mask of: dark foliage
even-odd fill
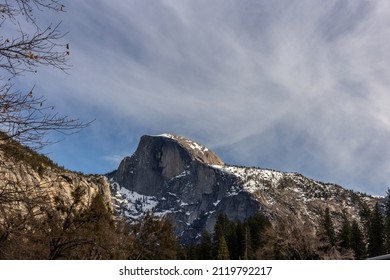
[[[376,203],[375,207],[371,213],[371,217],[369,226],[368,231],[368,256],[371,257],[377,256],[381,255],[385,253],[384,240],[385,239],[384,232],[384,226],[383,215],[382,215],[379,203]]]
[[[203,232],[201,239],[199,244],[191,245],[187,247],[187,257],[190,259],[255,259],[255,252],[261,245],[265,243],[261,234],[270,226],[268,219],[260,213],[257,214],[244,222],[233,222],[227,218],[226,214],[222,213],[218,215],[218,217],[214,229],[214,233],[211,237],[207,231]]]

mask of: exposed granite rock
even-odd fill
[[[158,136],[142,136],[136,152],[130,157],[124,158],[118,169],[109,175],[116,211],[120,215],[132,220],[139,218],[147,211],[153,210],[157,215],[170,217],[173,223],[176,235],[180,238],[183,243],[194,242],[204,229],[213,232],[218,213],[224,212],[230,220],[242,221],[260,211],[268,217],[273,224],[280,222],[308,225],[315,231],[318,227],[321,215],[326,207],[329,207],[336,225],[340,224],[344,213],[352,218],[359,220],[358,214],[360,205],[363,201],[370,205],[376,202],[377,198],[346,190],[334,184],[328,184],[314,181],[296,173],[289,173],[257,168],[238,167],[225,165],[217,155],[207,148],[195,142],[180,136],[169,134],[163,134]]]
[[[195,142],[176,135],[164,134],[159,136],[142,136],[138,147],[133,156],[125,158],[120,164],[112,179],[122,187],[142,195],[155,197],[158,202],[155,208],[156,212],[164,213],[175,221],[175,232],[186,240],[197,237],[200,229],[192,230],[191,225],[195,223],[197,227],[213,231],[213,229],[217,214],[221,211],[228,213],[229,218],[240,220],[248,218],[259,210],[258,204],[250,202],[251,198],[249,194],[242,193],[225,201],[224,197],[234,183],[234,178],[227,177],[212,165],[223,165],[223,161],[209,149]],[[207,219],[200,222],[202,215],[207,215]]]
[[[146,195],[154,195],[162,191],[162,187],[170,181],[174,182],[176,177],[181,177],[192,171],[197,175],[197,186],[201,188],[198,192],[203,193],[203,188],[210,188],[210,181],[214,175],[209,168],[201,169],[210,165],[223,165],[222,160],[210,150],[194,142],[179,136],[165,134],[160,136],[142,136],[138,147],[135,153],[130,157],[126,157],[120,164],[118,169],[113,178],[117,182],[123,187],[127,188]]]
[[[46,206],[56,207],[56,200],[60,199],[65,205],[69,205],[73,202],[72,193],[77,187],[81,190],[82,194],[80,207],[88,207],[92,199],[97,193],[101,194],[106,205],[109,209],[113,210],[111,193],[109,184],[106,177],[101,175],[85,175],[78,173],[68,171],[53,164],[44,164],[45,160],[50,161],[49,159],[30,150],[11,140],[0,141],[0,203],[2,203],[3,209],[7,209],[8,214],[14,211],[19,211],[28,204],[38,202]]]

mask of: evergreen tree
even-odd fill
[[[233,224],[228,218],[226,214],[222,213],[220,213],[217,218],[216,225],[215,223],[214,230],[214,236],[213,253],[213,257],[219,259],[218,255],[220,254],[221,246],[224,247],[225,245],[220,243],[223,241],[226,245],[226,248],[228,252],[228,256],[230,257],[229,252],[229,245],[233,248],[235,245],[235,241],[233,236]],[[228,239],[229,243],[227,241]]]
[[[384,226],[383,215],[382,215],[379,203],[377,202],[371,214],[371,219],[370,226],[368,232],[368,253],[369,257],[379,256],[380,255],[384,254],[385,250],[384,245]]]
[[[111,213],[107,207],[101,194],[97,193],[92,199],[90,207],[81,213],[78,221],[78,225],[82,225],[83,229],[79,232],[80,238],[86,238],[90,240],[88,245],[83,248],[84,252],[79,256],[82,251],[80,247],[72,253],[75,256],[70,258],[103,259],[110,259],[115,258],[116,250],[120,245],[116,243],[117,235],[114,220]]]
[[[211,237],[207,230],[204,230],[202,234],[200,243],[198,247],[198,258],[202,260],[208,260],[212,259],[212,254],[211,256],[212,250],[212,242]]]
[[[219,260],[228,260],[229,258],[229,252],[227,244],[225,239],[223,235],[220,235],[217,241],[217,252],[216,259]]]
[[[354,251],[355,259],[364,259],[366,255],[366,245],[364,241],[364,237],[356,220],[353,220],[351,226],[350,244],[350,248]]]
[[[222,235],[225,235],[228,230],[229,224],[230,222],[226,214],[222,213],[220,213],[217,218],[216,224],[215,224],[214,228],[214,232],[215,238],[217,238]]]
[[[243,228],[241,242],[242,250],[241,259],[245,260],[250,259],[252,259],[253,252],[252,247],[252,243],[251,232],[248,225],[244,225]]]
[[[390,254],[390,188],[389,188],[386,193],[386,207],[385,226],[385,250],[387,254]]]
[[[249,227],[248,222],[243,222],[245,223],[239,222],[235,223],[231,222],[229,231],[226,239],[228,247],[230,254],[230,259],[251,259],[253,256],[252,243],[251,232]]]
[[[235,223],[231,221],[229,225],[228,230],[225,234],[225,239],[228,247],[229,253],[229,258],[233,260],[240,259],[241,255],[241,240],[239,235],[238,237],[239,232],[238,232],[237,228],[240,223],[241,226],[241,222]]]
[[[185,246],[185,258],[191,260],[195,260],[202,259],[199,257],[200,245],[192,244]]]
[[[343,221],[343,222],[340,230],[338,234],[338,245],[343,249],[347,249],[351,248],[351,226],[347,216],[345,215],[344,214]]]
[[[336,242],[336,236],[332,219],[331,217],[329,208],[326,208],[321,221],[320,238],[325,244],[324,243],[325,248],[323,249],[329,249],[335,246]]]
[[[271,225],[268,219],[262,213],[258,212],[253,216],[248,219],[248,223],[250,237],[250,241],[252,249],[255,251],[261,246],[262,240],[261,236],[265,229]]]
[[[173,229],[172,225],[168,219],[156,219],[153,213],[147,213],[141,222],[132,226],[132,235],[134,236],[133,249],[129,254],[128,259],[140,259],[144,260],[157,259],[176,259],[178,247],[177,241],[173,233]]]
[[[359,214],[362,222],[364,231],[363,233],[366,239],[368,239],[368,234],[371,223],[371,211],[369,207],[366,202],[362,201],[361,201],[360,205],[360,209]]]

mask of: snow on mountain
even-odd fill
[[[172,134],[163,134],[154,136],[143,136],[135,153],[130,157],[126,157],[115,172],[110,177],[114,198],[113,198],[117,213],[131,220],[139,218],[147,211],[153,210],[157,216],[167,216],[173,221],[176,235],[184,242],[192,242],[205,229],[212,233],[218,214],[223,212],[232,220],[245,220],[259,211],[266,215],[273,224],[282,221],[299,223],[312,226],[314,232],[318,226],[321,215],[325,208],[329,208],[335,220],[336,225],[341,223],[343,215],[347,215],[355,219],[359,219],[359,210],[362,203],[373,204],[379,199],[345,189],[335,184],[318,182],[307,178],[300,174],[276,171],[267,169],[232,166],[224,164],[222,160],[209,149],[191,140]]]
[[[146,212],[151,211],[157,206],[158,202],[156,197],[152,196],[146,196],[130,190],[123,188],[117,183],[110,180],[112,197],[114,206],[114,210],[121,216],[123,216],[130,220],[136,220],[142,217]]]
[[[164,133],[165,134],[156,135],[156,137],[164,137],[176,141],[187,148],[196,152],[202,153],[203,154],[209,151],[210,150],[206,147],[196,142],[186,138],[174,134],[170,134]]]

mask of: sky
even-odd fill
[[[319,181],[336,183],[346,188],[382,196],[390,185],[390,22],[390,2],[386,0],[297,0],[212,0],[71,0],[64,1],[66,14],[44,13],[44,21],[56,23],[61,20],[61,29],[67,33],[64,39],[70,46],[70,69],[67,73],[47,68],[40,69],[36,75],[25,75],[21,83],[26,87],[35,86],[35,91],[47,98],[49,104],[54,104],[59,113],[86,121],[95,120],[91,126],[79,133],[65,138],[62,142],[45,147],[44,152],[55,161],[69,169],[90,173],[105,173],[116,169],[121,159],[135,152],[140,136],[146,134],[175,133],[192,139],[214,150],[225,163],[266,168],[299,173]]]

